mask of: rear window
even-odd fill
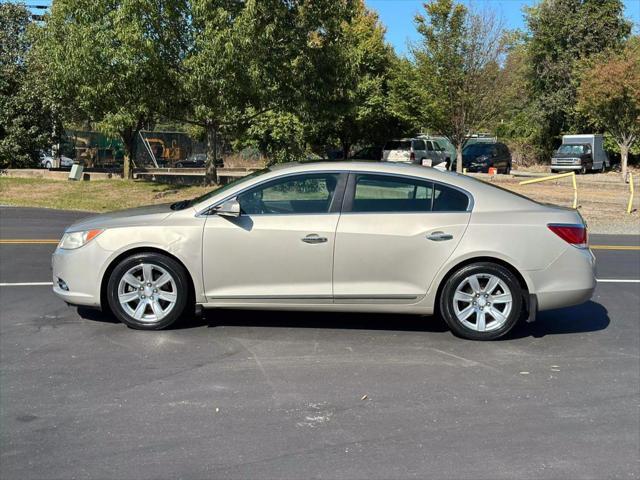
[[[474,143],[465,147],[462,154],[469,155],[477,155],[475,156],[484,155],[489,155],[494,148],[493,144]]]
[[[449,211],[447,212],[467,211],[469,204],[469,199],[466,194],[456,189],[440,184],[435,184],[435,192],[432,211]]]
[[[411,146],[411,141],[388,141],[384,148],[386,150],[406,150],[406,151],[410,150]]]

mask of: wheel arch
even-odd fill
[[[441,294],[445,284],[452,275],[461,268],[474,263],[485,262],[494,263],[507,269],[515,276],[519,283],[522,290],[523,302],[524,307],[523,311],[528,311],[529,303],[529,294],[530,290],[526,280],[519,270],[508,261],[492,256],[483,255],[464,259],[450,267],[439,282],[434,301],[434,312],[439,312]]]
[[[163,255],[170,258],[175,261],[183,268],[187,275],[189,292],[189,299],[195,301],[196,294],[195,289],[195,283],[189,270],[181,259],[167,251],[159,248],[146,246],[140,246],[122,252],[111,260],[104,272],[101,279],[100,286],[100,306],[102,310],[109,309],[107,297],[107,287],[111,274],[117,265],[124,259],[132,255],[143,253],[155,253]]]

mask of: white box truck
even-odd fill
[[[553,155],[551,161],[551,172],[568,171],[576,171],[583,174],[589,171],[594,171],[603,172],[610,167],[610,162],[608,156],[603,147],[603,136],[600,134],[581,134],[579,135],[564,135],[562,138],[562,144]]]

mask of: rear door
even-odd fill
[[[342,214],[338,223],[335,242],[333,283],[335,303],[369,302],[367,301],[413,303],[426,293],[436,273],[458,245],[467,227],[470,218],[472,201],[468,194],[453,187],[417,178],[393,175],[366,173],[350,173]]]

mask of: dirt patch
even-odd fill
[[[578,201],[578,209],[587,222],[590,232],[595,233],[630,234],[640,234],[640,198],[638,184],[634,182],[636,192],[633,203],[634,212],[630,214],[626,213],[629,196],[629,185],[621,181],[620,174],[606,173],[607,174],[577,175]],[[518,184],[528,178],[499,175],[492,177],[485,175],[477,175],[480,179],[493,183],[541,202],[557,204],[562,206],[571,207],[573,202],[573,191],[571,178],[566,178],[540,183],[525,185]]]

